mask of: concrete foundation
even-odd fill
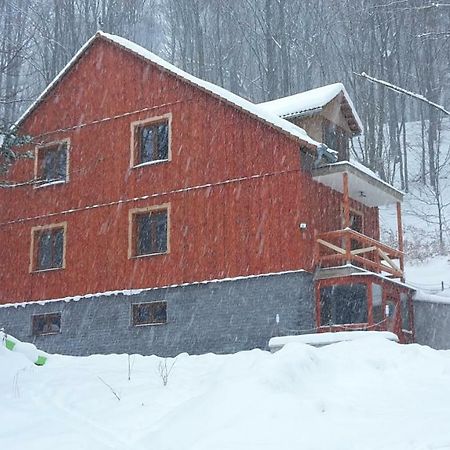
[[[313,276],[306,272],[298,271],[171,287],[144,290],[138,293],[117,293],[46,302],[42,305],[32,302],[17,306],[0,307],[0,328],[21,340],[34,343],[41,349],[49,352],[73,355],[87,355],[97,353],[135,353],[147,355],[173,356],[183,352],[198,354],[209,352],[228,353],[255,348],[267,349],[269,338],[278,335],[288,334],[294,331],[314,328]],[[133,303],[148,302],[162,300],[167,301],[167,323],[158,325],[133,326],[131,310]],[[33,314],[61,313],[61,333],[50,335],[34,336],[31,327]]]

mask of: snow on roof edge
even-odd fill
[[[25,307],[28,305],[33,305],[38,304],[42,306],[48,303],[78,301],[82,299],[87,299],[96,298],[102,296],[126,295],[127,296],[140,294],[140,293],[149,291],[182,287],[202,285],[212,283],[220,283],[224,282],[235,281],[265,277],[282,275],[300,273],[306,273],[307,271],[303,269],[297,269],[278,272],[272,272],[260,274],[244,275],[233,277],[200,281],[183,283],[146,288],[124,289],[120,290],[91,293],[70,296],[45,300],[35,300],[20,302],[13,302],[2,304],[0,304],[0,308],[19,307]]]
[[[358,114],[353,102],[344,85],[341,83],[342,85],[343,91],[344,96],[350,107],[360,130],[361,133],[364,129],[362,121]]]
[[[345,161],[339,161],[335,163],[329,164],[329,166],[343,166],[347,165],[352,167],[357,170],[364,173],[387,187],[395,191],[404,197],[406,193],[400,190],[389,183],[383,180],[373,171],[368,167],[358,161],[353,160],[349,161],[343,160]]]
[[[431,303],[442,304],[446,304],[450,305],[450,297],[446,297],[441,295],[435,294],[428,294],[421,290],[417,290],[416,294],[414,297],[414,301],[417,302]]]
[[[119,36],[101,32],[99,32],[99,35],[123,47],[166,70],[174,75],[179,77],[238,107],[266,122],[279,128],[291,135],[312,145],[319,146],[318,142],[309,137],[305,130],[281,118],[274,114],[263,111],[255,104],[219,86],[194,76],[188,73],[168,62],[141,46]]]
[[[27,109],[14,124],[13,127],[18,127],[25,119],[38,105],[52,89],[70,69],[74,63],[78,60],[88,47],[99,37],[101,37],[122,47],[162,68],[172,74],[228,102],[265,122],[306,143],[316,147],[320,144],[311,138],[302,128],[274,114],[262,110],[255,104],[219,86],[196,77],[171,64],[143,47],[126,39],[116,35],[98,31],[84,44],[66,65],[50,83],[39,96]]]
[[[394,279],[380,273],[372,272],[368,270],[354,265],[350,263],[342,266],[333,266],[320,269],[323,271],[337,269],[345,267],[354,268],[355,272],[343,274],[339,274],[339,277],[364,276],[374,276],[383,280],[390,282],[417,292],[417,288],[411,285],[407,282],[403,282],[399,280]]]
[[[270,107],[275,107],[289,100],[294,100],[297,96],[300,104],[302,100],[301,97],[305,97],[309,94],[320,93],[320,90],[329,89],[335,86],[336,90],[332,90],[320,101],[296,111],[292,110],[283,114],[280,114],[280,117],[292,117],[299,114],[307,112],[321,111],[323,107],[339,95],[339,93],[343,93],[344,97],[351,109],[361,133],[364,130],[362,121],[358,114],[353,102],[345,87],[342,82],[337,82],[294,94],[270,101],[259,103],[258,106],[265,110],[270,110]]]
[[[322,346],[368,338],[383,338],[395,342],[399,342],[398,336],[391,332],[387,331],[353,330],[355,331],[344,331],[306,334],[282,336],[278,336],[272,337],[269,341],[268,347],[272,350],[277,350],[288,344],[297,343],[316,346]]]

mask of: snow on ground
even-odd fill
[[[443,256],[439,244],[438,211],[435,200],[429,187],[424,187],[420,182],[420,174],[422,151],[422,131],[420,122],[411,122],[406,125],[410,187],[410,192],[405,195],[402,210],[406,258],[405,274],[407,283],[417,288],[420,292],[421,298],[433,294],[448,298],[450,297],[450,252]],[[391,205],[380,208],[380,221],[382,240],[391,245],[396,246],[397,226],[397,218],[395,205]],[[440,139],[441,161],[445,161],[450,155],[450,120],[443,119]],[[448,164],[444,164],[442,169],[440,183],[442,194],[442,203],[450,205],[450,169]],[[450,210],[448,205],[443,211],[444,217],[444,240],[448,251],[450,247]],[[398,172],[395,181],[396,186],[400,185]],[[442,293],[442,283],[444,283],[444,290]]]
[[[409,180],[409,186],[410,192],[406,194],[402,205],[405,239],[411,242],[426,242],[430,244],[437,241],[438,231],[438,210],[435,197],[429,186],[424,186],[420,181],[422,154],[422,131],[420,122],[411,122],[406,124],[406,130],[408,154]],[[450,156],[450,120],[443,119],[439,143],[440,147],[440,160],[442,165],[440,183],[443,204],[450,204],[450,165],[446,162]],[[380,208],[380,220],[382,231],[396,233],[397,228],[395,205]],[[450,214],[449,205],[442,210],[445,217],[444,239],[450,246],[450,226],[448,222]],[[397,169],[394,185],[400,187],[400,177]]]
[[[230,355],[179,356],[168,361],[168,368],[176,361],[165,387],[157,369],[163,360],[156,357],[131,356],[131,381],[128,380],[128,359],[126,355],[78,357],[51,356],[46,366],[36,367],[22,356],[0,347],[0,448],[11,450],[83,449],[234,450],[344,449],[413,450],[450,448],[450,428],[448,424],[450,412],[450,351],[437,351],[417,345],[400,345],[378,336],[316,348],[301,344],[290,344],[275,354],[257,350]]]
[[[405,268],[406,276],[406,281],[413,286],[426,293],[436,294],[442,296],[450,297],[450,255],[448,256],[440,256],[432,258],[422,263],[408,263]],[[442,283],[444,283],[444,289],[442,292]]]
[[[343,331],[339,332],[330,332],[306,334],[286,336],[277,336],[270,339],[268,344],[270,351],[277,351],[286,345],[293,343],[299,343],[312,345],[316,347],[338,343],[344,341],[350,341],[368,337],[371,335],[377,335],[393,341],[398,342],[399,340],[397,335],[391,332],[385,331]]]

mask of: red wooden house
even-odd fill
[[[18,163],[9,174],[12,181],[34,183],[0,191],[0,220],[1,252],[0,326],[23,340],[36,340],[47,350],[80,354],[115,351],[168,354],[210,351],[223,352],[265,346],[272,335],[334,329],[393,329],[404,343],[413,339],[412,292],[404,283],[400,203],[403,195],[362,166],[348,162],[348,139],[361,131],[360,122],[348,94],[340,83],[259,106],[212,84],[189,75],[146,50],[122,38],[100,32],[92,37],[18,121],[20,133],[33,136],[35,159]],[[399,223],[399,249],[391,248],[379,242],[378,205],[397,204]]]

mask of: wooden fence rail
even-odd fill
[[[346,229],[326,232],[318,234],[316,241],[318,246],[316,253],[320,267],[328,267],[334,264],[340,265],[347,264],[354,264],[376,273],[384,273],[393,278],[399,278],[403,280],[404,276],[403,271],[403,252],[353,230],[349,228]]]

